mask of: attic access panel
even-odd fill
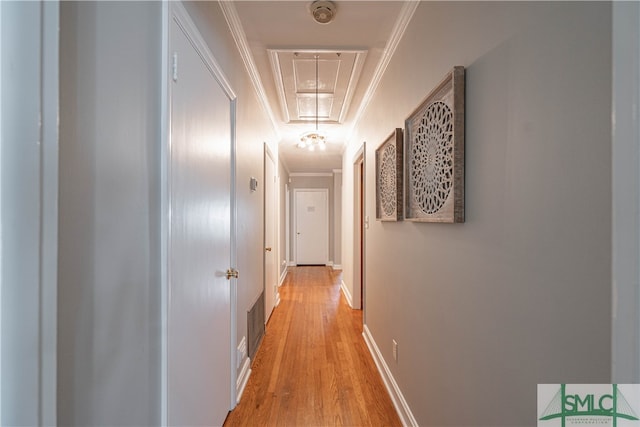
[[[278,95],[286,123],[303,123],[315,120],[316,110],[316,92],[315,55],[319,55],[318,68],[318,121],[326,123],[343,123],[359,80],[366,55],[366,50],[341,50],[337,51],[288,49],[269,49],[269,55]]]

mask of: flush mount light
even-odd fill
[[[331,22],[335,16],[336,11],[336,7],[334,3],[330,1],[318,0],[311,3],[310,7],[310,11],[315,21],[320,24],[327,24]]]

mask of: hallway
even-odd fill
[[[340,291],[341,272],[325,267],[291,267],[280,292],[281,301],[270,318],[265,336],[252,367],[252,373],[239,405],[227,417],[225,426],[259,425],[263,426],[282,425],[309,426],[339,425],[362,426],[366,425],[387,426],[402,425],[362,337],[362,311],[350,309]]]

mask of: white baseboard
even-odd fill
[[[278,286],[281,287],[288,273],[288,270],[285,268],[282,272],[280,278]]]
[[[332,266],[333,270],[342,270],[342,265],[338,264],[333,264]]]
[[[418,426],[418,423],[412,413],[405,399],[381,353],[366,324],[363,326],[363,336],[380,374],[392,400],[403,426]]]
[[[341,289],[347,301],[348,305],[352,308],[353,308],[352,296],[347,287],[344,281],[342,279],[341,284]]]
[[[240,373],[237,379],[236,384],[236,392],[237,400],[236,404],[240,402],[241,397],[249,379],[251,372],[250,365],[251,367],[250,358],[247,357],[245,360]]]
[[[288,264],[288,266],[293,267],[295,267],[297,265],[295,261],[289,261]]]
[[[274,308],[278,306],[281,300],[280,297],[280,293],[278,292],[276,292],[275,300],[274,304]]]

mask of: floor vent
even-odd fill
[[[265,327],[265,312],[264,293],[263,291],[247,314],[247,325],[248,329],[247,333],[248,339],[248,355],[251,360],[254,360],[254,356],[264,335]]]

